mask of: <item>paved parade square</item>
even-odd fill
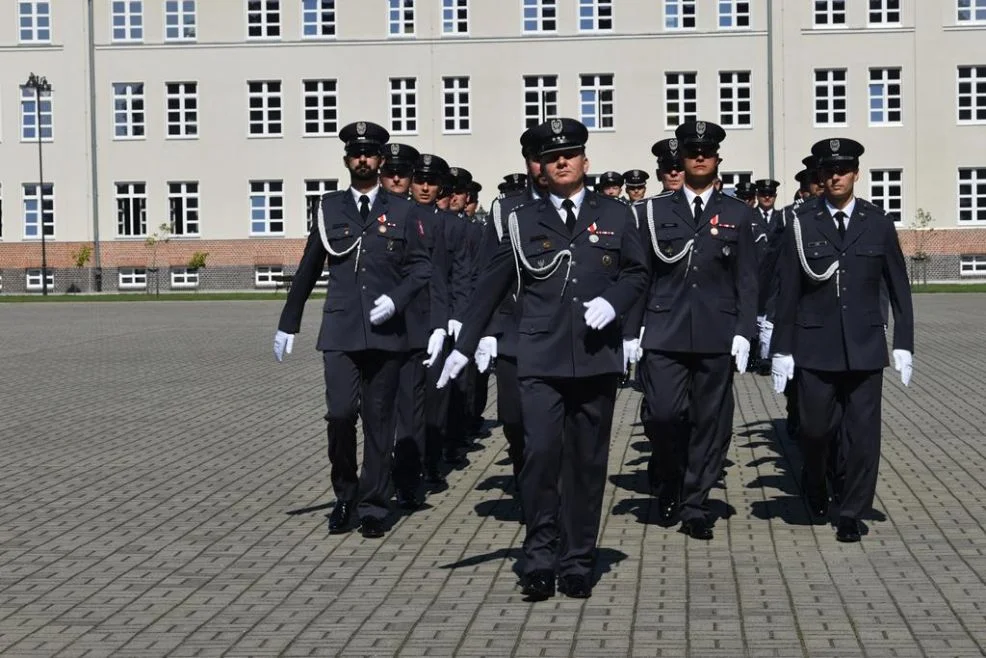
[[[883,456],[875,509],[860,544],[839,544],[831,527],[811,524],[798,485],[802,455],[783,429],[783,400],[772,393],[769,377],[737,377],[735,427],[724,486],[714,490],[715,539],[705,544],[659,525],[644,473],[648,447],[637,420],[640,395],[628,388],[619,392],[601,532],[597,587],[588,601],[558,597],[536,604],[524,602],[515,581],[522,527],[512,498],[505,440],[497,427],[476,443],[468,465],[450,472],[448,491],[430,495],[423,510],[400,515],[383,541],[327,533],[326,518],[333,502],[326,449],[321,361],[314,350],[320,302],[311,301],[292,356],[276,365],[270,347],[282,301],[30,304],[0,304],[0,654],[15,656],[218,656],[327,655],[352,656],[983,656],[986,649],[986,296],[973,294],[916,295],[915,380],[904,390],[891,369],[884,384]],[[495,419],[495,386],[485,417]]]

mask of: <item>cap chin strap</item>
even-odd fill
[[[321,241],[326,251],[332,256],[338,258],[344,258],[354,250],[357,250],[354,266],[354,272],[359,272],[359,262],[361,251],[360,247],[362,240],[362,235],[358,236],[350,247],[341,251],[334,250],[329,241],[327,236],[321,202],[318,207],[317,216],[317,224]]]
[[[561,250],[555,254],[550,263],[542,267],[531,264],[527,259],[523,251],[520,238],[518,220],[516,212],[512,211],[508,218],[508,229],[514,258],[517,277],[517,288],[515,294],[519,297],[522,285],[521,272],[522,267],[535,279],[541,281],[549,279],[559,268],[563,260],[567,259],[567,269],[560,296],[564,296],[570,276],[572,264],[572,252],[568,249]]]
[[[796,214],[792,218],[796,250],[798,254],[802,269],[808,278],[816,282],[824,282],[830,280],[834,274],[836,278],[836,294],[837,298],[841,298],[840,273],[840,263],[838,259],[833,262],[821,275],[812,270],[807,261],[804,249],[801,226],[799,219]]]

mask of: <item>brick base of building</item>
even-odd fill
[[[274,281],[257,282],[257,268],[271,268],[286,275],[293,274],[302,255],[305,239],[188,240],[174,239],[158,246],[156,253],[141,240],[127,241],[112,241],[101,243],[101,290],[105,292],[155,290],[158,286],[161,291],[216,290],[267,290],[275,287]],[[977,256],[986,258],[986,228],[950,228],[927,230],[900,229],[898,233],[913,282],[956,281],[986,281],[986,273],[962,272],[963,257]],[[53,242],[46,244],[47,267],[55,285],[49,289],[57,293],[97,291],[97,272],[92,262],[81,268],[75,266],[75,256],[81,248],[92,243]],[[40,287],[27,291],[28,270],[40,270],[42,258],[40,242],[25,243],[0,243],[0,293],[40,292]],[[172,286],[171,272],[185,269],[195,252],[207,253],[206,266],[198,271],[198,284],[194,286]],[[128,273],[133,270],[145,270],[146,286],[121,288],[121,272]],[[149,271],[153,262],[158,272]]]

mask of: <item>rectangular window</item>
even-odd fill
[[[186,267],[178,267],[170,269],[171,288],[176,289],[193,289],[198,287],[199,283],[199,271],[191,271]]]
[[[960,274],[963,276],[981,276],[986,275],[986,256],[983,255],[971,256],[962,255],[960,259]]]
[[[443,5],[442,14],[442,34],[447,36],[462,35],[467,35],[469,32],[469,0],[442,0]]]
[[[414,0],[389,0],[388,33],[390,37],[413,37],[416,31],[415,24],[415,5]]]
[[[280,279],[283,275],[283,266],[255,266],[255,287],[275,287],[280,283]]]
[[[42,280],[42,268],[31,268],[26,270],[25,287],[27,291],[40,291],[42,288],[41,280]],[[54,290],[54,274],[51,268],[47,268],[46,287],[49,292]]]
[[[815,69],[814,74],[814,109],[815,126],[847,126],[847,69]]]
[[[118,232],[117,236],[124,237],[147,236],[146,206],[147,202],[145,183],[116,183],[116,193]]]
[[[190,42],[196,40],[196,0],[165,0],[165,41]]]
[[[960,66],[957,70],[957,103],[958,123],[963,124],[973,124],[986,123],[986,65],[982,66]]]
[[[750,2],[746,0],[718,0],[718,25],[720,29],[725,29],[750,28]]]
[[[332,136],[338,132],[337,80],[325,79],[323,80],[303,80],[304,128],[304,134],[310,136]]]
[[[168,189],[169,217],[173,235],[179,236],[198,236],[200,232],[199,205],[199,182],[168,182]]]
[[[720,172],[719,176],[722,181],[723,190],[729,191],[731,193],[735,193],[736,186],[740,183],[747,183],[752,181],[752,172],[746,171],[739,171],[735,172]]]
[[[891,26],[899,26],[901,22],[900,0],[869,0],[868,25],[880,27]]]
[[[973,223],[986,222],[986,167],[982,168],[959,168],[958,173],[958,185],[959,223]]]
[[[197,127],[198,113],[197,82],[167,82],[166,87],[166,133],[168,138],[198,138],[198,131]]]
[[[249,123],[249,136],[282,136],[282,112],[281,81],[248,81]]]
[[[40,194],[37,184],[28,183],[23,185],[23,205],[24,239],[40,239],[39,224],[43,224],[44,236],[53,237],[55,228],[54,217],[55,203],[53,183],[44,183],[41,187]]]
[[[334,37],[336,33],[336,23],[335,0],[302,0],[303,37],[309,39]]]
[[[696,25],[696,0],[664,0],[665,22],[665,28],[668,30],[680,30],[695,29]]]
[[[524,76],[524,106],[525,128],[529,128],[540,124],[547,120],[558,116],[558,99],[557,76]]]
[[[752,94],[751,75],[750,71],[719,72],[719,97],[720,125],[725,128],[747,128],[752,126]]]
[[[697,119],[698,114],[697,101],[697,72],[666,72],[665,77],[665,128],[672,130],[684,122]]]
[[[585,74],[580,76],[580,120],[590,131],[609,130],[614,129],[614,97],[615,91],[613,74]]]
[[[250,181],[251,228],[250,235],[284,235],[284,212],[283,181]]]
[[[901,76],[901,68],[893,68],[877,69],[869,70],[869,123],[874,126],[881,125],[901,125],[902,121]]]
[[[902,170],[898,169],[870,170],[870,201],[884,210],[897,224],[903,218]]]
[[[523,0],[523,33],[534,33],[555,32],[557,28],[557,13],[556,0]]]
[[[19,31],[19,43],[51,43],[51,2],[35,0],[19,0],[18,5]]]
[[[126,139],[145,138],[144,83],[133,82],[135,83],[113,83],[114,113],[114,139]]]
[[[611,31],[613,28],[613,4],[612,0],[579,0],[579,30],[584,32],[597,31]]]
[[[986,0],[957,0],[957,23],[986,23]]]
[[[327,193],[338,190],[338,181],[333,179],[311,179],[305,181],[306,217],[306,232],[310,232],[314,223],[317,219],[317,214],[322,197]]]
[[[118,286],[120,290],[133,289],[146,289],[147,285],[147,272],[146,268],[125,268],[118,269]]]
[[[417,127],[416,78],[390,78],[391,134],[417,134]]]
[[[53,141],[53,96],[51,91],[36,93],[35,88],[21,87],[21,141],[38,141],[38,128],[40,124],[40,134],[42,141]],[[41,98],[38,104],[37,98]]]
[[[813,19],[813,26],[816,28],[824,28],[843,27],[846,23],[846,4],[845,0],[814,0]]]
[[[112,41],[117,42],[139,42],[143,40],[143,0],[112,0],[111,5],[112,31]]]
[[[247,0],[247,33],[248,39],[281,39],[280,10],[280,0]]]
[[[443,132],[447,134],[462,134],[471,132],[470,107],[470,81],[468,77],[443,77]]]

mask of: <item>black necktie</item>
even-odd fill
[[[360,206],[359,211],[361,216],[364,221],[368,218],[369,214],[369,199],[367,195],[361,195],[359,199]]]
[[[845,221],[846,215],[843,211],[839,211],[835,213],[835,218],[837,222],[837,226],[840,238],[844,238],[846,230]]]
[[[574,230],[577,219],[573,209],[575,204],[571,199],[566,199],[562,202],[562,206],[565,210],[566,214],[566,226],[571,234]]]
[[[694,217],[697,222],[700,218],[703,211],[703,202],[701,196],[696,196],[693,202],[694,208]]]

